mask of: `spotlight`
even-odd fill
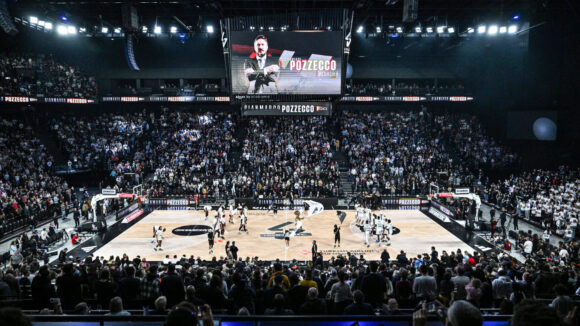
[[[515,15],[511,18],[514,20],[519,20],[520,16],[516,14],[517,15]]]
[[[180,33],[179,36],[179,38],[183,40],[184,39],[186,38],[186,34],[184,33]]]
[[[38,23],[39,26],[43,26],[44,28],[45,24],[45,21],[41,20],[39,20]]]
[[[440,33],[444,33],[444,28],[446,27],[442,26],[438,26],[440,27],[437,27],[437,33],[442,34]]]
[[[269,26],[269,31],[274,31],[274,27],[273,26]]]
[[[101,33],[105,34],[108,33],[108,27],[102,27],[101,29]]]
[[[213,33],[214,31],[214,27],[212,25],[208,25],[206,28],[207,32],[209,33]]]
[[[507,31],[507,27],[505,26],[501,26],[499,29],[499,33],[501,34],[505,34]]]
[[[85,27],[81,27],[80,29],[79,27],[79,32],[81,33],[85,33],[86,32],[86,28]]]
[[[427,33],[433,33],[433,28],[431,27],[427,27],[426,29]]]
[[[61,15],[61,20],[64,21],[68,21],[68,17],[63,15],[62,17]]]
[[[63,25],[58,25],[57,28],[57,33],[60,35],[66,35],[68,34],[67,27]]]
[[[486,29],[486,26],[484,25],[482,25],[478,27],[477,30],[478,34],[482,34],[485,33]]]
[[[491,25],[490,27],[489,25],[488,34],[491,35],[496,35],[498,32],[498,26],[496,25]]]
[[[147,26],[143,26],[142,29],[142,33],[147,33],[148,31],[148,27]]]
[[[170,33],[173,34],[177,33],[177,27],[173,26],[171,27],[170,28]]]
[[[154,33],[157,34],[161,34],[162,30],[163,29],[159,26],[155,26],[154,29]]]
[[[455,31],[454,27],[448,27],[448,33],[455,33]]]
[[[254,26],[250,26],[250,30],[253,31],[255,30],[255,27]]]
[[[53,24],[50,22],[46,22],[44,27],[46,28],[44,29],[51,30],[53,29]]]
[[[67,29],[68,34],[76,34],[77,32],[77,31],[76,27],[72,26],[68,26]]]
[[[400,27],[396,27],[397,34],[398,33],[403,33],[403,28],[399,26]]]
[[[467,33],[471,34],[474,33],[474,28],[472,27],[468,27],[467,29]]]
[[[417,33],[421,33],[422,31],[421,27],[419,26],[417,27],[415,27],[415,32]]]
[[[357,33],[362,33],[364,29],[363,26],[359,26],[357,30]]]
[[[30,16],[29,19],[30,24],[37,24],[38,22],[38,18],[34,16]]]
[[[376,32],[379,33],[381,33],[381,27],[379,26],[376,27]]]
[[[114,33],[116,34],[120,34],[121,32],[121,28],[118,28],[118,27],[114,29]]]
[[[511,25],[510,27],[509,25],[508,32],[510,34],[515,34],[517,31],[517,26],[515,25]]]

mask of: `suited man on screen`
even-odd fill
[[[258,35],[254,41],[254,51],[244,63],[244,73],[249,82],[248,94],[277,94],[278,92],[277,86],[280,68],[277,61],[268,51],[268,41],[266,36],[262,35]]]

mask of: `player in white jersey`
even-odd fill
[[[238,232],[238,234],[241,234],[241,231],[245,231],[247,235],[248,232],[246,227],[247,219],[246,215],[242,212],[242,214],[240,216],[240,226]]]
[[[369,208],[365,208],[364,222],[366,223],[367,222],[371,222],[371,209]]]
[[[230,224],[234,224],[234,222],[233,218],[236,212],[236,211],[233,205],[230,204],[229,209],[229,222]]]
[[[153,244],[155,244],[157,240],[156,241],[157,230],[162,226],[155,225],[153,228],[153,234],[151,242]]]
[[[383,238],[384,234],[383,233],[383,224],[381,218],[377,219],[375,223],[376,229],[377,242],[381,242]]]
[[[372,227],[369,222],[370,221],[366,221],[363,227],[365,235],[365,245],[366,243],[367,247],[370,247],[370,235],[372,228]]]
[[[165,229],[160,226],[157,230],[156,233],[156,239],[157,243],[155,248],[154,249],[154,250],[158,251],[157,250],[161,251],[163,250],[162,248],[163,232],[167,230]]]
[[[356,220],[355,224],[358,226],[359,225],[361,225],[362,221],[362,215],[363,209],[359,204],[355,204],[356,214]]]
[[[393,227],[392,223],[390,219],[387,219],[386,226],[385,226],[387,242],[387,245],[390,245],[391,238],[393,231]]]

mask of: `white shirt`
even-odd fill
[[[160,241],[163,239],[163,231],[162,229],[158,229],[156,232],[157,240]]]
[[[527,254],[531,254],[533,249],[533,242],[529,240],[527,240],[524,244],[524,252]]]

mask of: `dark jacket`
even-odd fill
[[[162,279],[160,286],[160,290],[163,295],[167,297],[167,307],[172,307],[185,299],[185,295],[184,284],[182,278],[178,275],[174,273],[167,273]]]
[[[366,303],[353,303],[349,305],[344,309],[344,315],[370,315],[374,314],[374,312],[373,308],[370,304]]]

